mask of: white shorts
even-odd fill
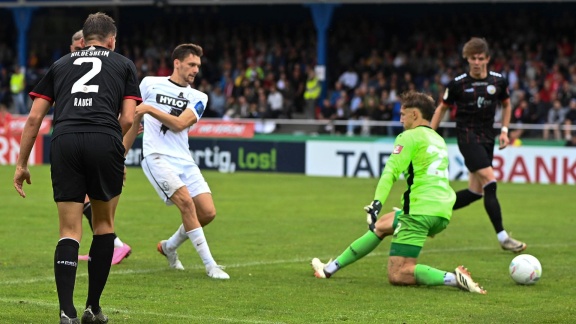
[[[160,154],[150,154],[143,159],[141,164],[144,173],[160,197],[168,206],[173,204],[170,198],[179,188],[186,186],[191,197],[204,193],[211,193],[209,186],[203,177],[196,163],[173,157]]]

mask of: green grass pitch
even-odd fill
[[[487,290],[487,295],[471,294],[447,287],[394,287],[387,282],[386,265],[390,240],[386,239],[371,255],[341,271],[329,280],[315,279],[309,265],[311,257],[320,257],[323,261],[336,256],[367,230],[362,207],[372,200],[377,179],[328,178],[266,173],[204,173],[213,193],[218,213],[216,220],[205,229],[210,248],[217,261],[226,266],[230,281],[218,281],[208,278],[191,244],[184,245],[178,250],[186,271],[169,270],[166,260],[156,250],[156,242],[169,237],[180,224],[177,208],[164,206],[139,168],[130,168],[127,183],[116,215],[116,233],[134,249],[131,257],[113,267],[101,302],[112,323],[567,323],[576,321],[576,234],[574,186],[515,184],[499,184],[498,190],[506,228],[529,245],[526,253],[536,256],[543,265],[543,277],[535,286],[518,286],[508,276],[508,266],[514,255],[500,249],[481,202],[455,212],[450,225],[442,234],[428,241],[419,259],[420,263],[450,271],[463,263]],[[53,253],[58,238],[57,215],[53,200],[48,166],[32,166],[32,185],[24,185],[28,198],[22,199],[12,187],[13,166],[2,166],[0,175],[0,323],[55,323],[58,319],[58,307],[53,274]],[[75,291],[75,303],[79,311],[83,308],[87,289],[87,264],[80,260]],[[396,183],[384,210],[397,205],[405,183]],[[87,254],[92,233],[84,220],[84,234],[79,253]],[[463,181],[452,184],[456,190],[467,187]]]

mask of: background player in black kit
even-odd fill
[[[26,165],[41,122],[51,106],[52,102],[56,102],[53,121],[54,126],[50,151],[52,184],[59,215],[60,239],[56,248],[54,262],[55,276],[60,308],[60,323],[79,323],[73,301],[73,295],[77,265],[79,244],[82,233],[82,215],[84,199],[87,193],[92,201],[94,235],[89,253],[91,259],[88,265],[89,280],[88,295],[82,323],[105,323],[109,320],[101,311],[100,298],[109,274],[114,246],[114,215],[122,188],[125,150],[122,142],[123,136],[132,125],[136,103],[141,100],[135,66],[130,60],[114,52],[116,37],[116,29],[113,19],[101,12],[89,16],[83,25],[84,38],[82,50],[67,55],[55,62],[30,94],[34,102],[23,132],[20,152],[14,177],[14,186],[21,196],[26,197],[22,187],[24,181],[30,184],[30,173]]]
[[[509,144],[508,129],[511,113],[511,108],[508,90],[508,82],[502,75],[488,70],[487,66],[490,59],[488,45],[485,39],[473,37],[463,46],[463,57],[469,62],[469,72],[458,76],[448,84],[441,102],[436,110],[430,126],[436,130],[447,108],[456,108],[456,129],[459,149],[465,160],[465,164],[470,172],[468,188],[457,192],[457,199],[453,208],[455,210],[466,206],[484,197],[484,207],[490,218],[502,248],[517,253],[522,251],[526,248],[526,244],[510,237],[504,229],[503,225],[500,205],[496,195],[497,185],[492,166],[495,138],[494,119],[498,105],[502,103],[502,125],[499,137],[499,149],[503,149]]]

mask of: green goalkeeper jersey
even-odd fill
[[[443,138],[428,126],[419,126],[413,129],[406,130],[396,138],[393,152],[387,162],[383,171],[376,190],[374,199],[384,203],[388,196],[393,183],[398,179],[402,172],[407,182],[407,189],[401,198],[403,214],[437,216],[450,219],[456,198],[455,191],[449,186],[448,167],[448,153],[446,144]]]

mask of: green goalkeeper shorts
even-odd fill
[[[389,256],[397,256],[417,258],[428,236],[433,236],[443,231],[449,223],[448,219],[441,217],[433,216],[400,214],[402,213],[398,211],[395,215],[394,226],[395,230],[393,236],[390,252]]]

